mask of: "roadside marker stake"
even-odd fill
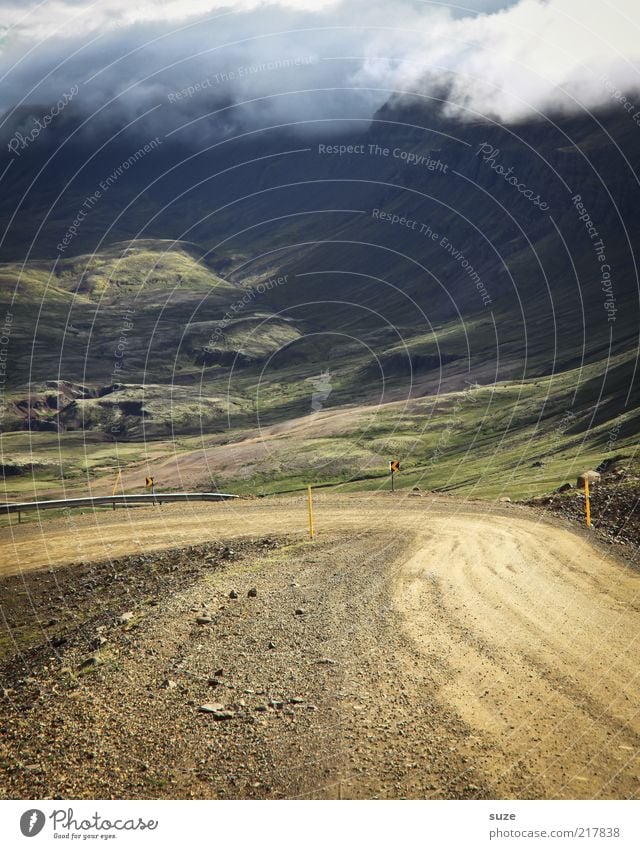
[[[113,488],[112,493],[112,495],[115,495],[118,484],[121,478],[121,469],[119,468]]]
[[[585,474],[584,483],[585,501],[586,521],[586,525],[589,529],[591,526],[590,501],[588,476]]]
[[[146,487],[150,489],[151,495],[154,496],[155,494],[155,484],[153,476],[147,476],[145,480]],[[156,501],[154,497],[153,505],[161,506],[161,502]]]
[[[390,460],[389,463],[389,467],[391,479],[391,492],[395,492],[395,473],[400,470],[400,464],[398,460]]]
[[[309,531],[310,539],[313,540],[314,538],[313,509],[312,502],[312,494],[311,485],[308,485],[308,505],[309,527]]]

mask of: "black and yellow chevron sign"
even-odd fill
[[[390,468],[390,471],[393,473],[398,472],[400,469],[400,464],[398,460],[391,460],[389,464]]]
[[[154,478],[152,477],[146,477],[146,487],[150,488],[153,487],[154,483]]]

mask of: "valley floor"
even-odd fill
[[[101,513],[2,528],[0,539],[4,625],[0,674],[0,787],[5,798],[636,798],[640,797],[640,718],[637,707],[637,655],[640,573],[591,546],[585,535],[539,520],[525,508],[485,506],[446,498],[324,495],[317,498],[317,541],[305,541],[305,502],[301,497]]]

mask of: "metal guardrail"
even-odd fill
[[[72,498],[26,502],[0,503],[0,514],[20,513],[32,510],[61,509],[67,508],[90,507],[102,505],[122,506],[126,507],[132,504],[142,504],[146,503],[157,504],[172,502],[219,501],[238,498],[240,496],[224,493],[185,493],[157,492],[153,494],[133,494]]]

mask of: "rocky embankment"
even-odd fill
[[[590,504],[592,528],[595,535],[608,544],[625,546],[628,554],[640,545],[640,476],[629,464],[616,463],[599,471],[590,484]],[[582,526],[585,526],[585,502],[584,489],[575,485],[566,484],[551,495],[531,499],[526,503],[562,517]]]

